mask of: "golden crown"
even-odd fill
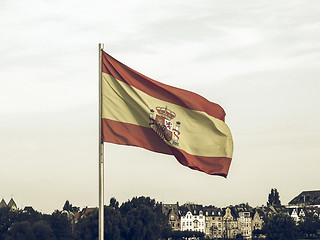
[[[165,108],[163,107],[156,107],[156,109],[159,115],[170,120],[173,120],[171,119],[175,118],[176,114],[172,111],[166,107]]]

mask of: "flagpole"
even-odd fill
[[[102,141],[101,122],[102,124],[102,51],[104,47],[104,44],[100,43],[99,44],[99,240],[104,240],[104,145]]]

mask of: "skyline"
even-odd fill
[[[187,201],[182,203],[178,201],[173,203],[171,203],[161,202],[156,199],[150,198],[151,200],[155,200],[156,203],[159,203],[170,206],[173,205],[183,206],[186,205],[198,205],[204,207],[211,207],[223,209],[225,208],[238,206],[243,205],[247,205],[248,203],[249,202],[236,203],[238,204],[223,206],[215,206],[211,204],[207,205],[205,205],[194,202]],[[289,203],[285,204],[282,203],[280,198],[279,197],[280,205],[286,208],[296,208],[300,206],[301,207],[301,194],[310,194],[310,192],[314,193],[315,192],[319,192],[319,189],[318,191],[305,191],[302,192],[298,195],[292,198]],[[20,207],[15,201],[13,197],[12,197],[7,202],[5,198],[1,198],[1,202],[11,209],[16,208],[14,209],[24,210],[25,207],[31,207],[35,210],[38,211],[37,209],[34,209],[34,207],[30,205],[22,206]],[[272,193],[273,190],[277,191],[277,189],[271,189],[267,200],[266,203],[259,206],[248,206],[254,208],[259,208],[270,207],[269,204],[269,198]],[[129,199],[125,202],[120,203],[119,206],[135,198],[149,198],[149,196],[134,196],[130,199]],[[78,212],[81,212],[83,209],[88,208],[99,208],[99,206],[89,206],[87,205],[82,208],[80,206]],[[74,207],[79,207],[74,205],[68,200],[66,200],[64,205],[61,207],[54,210],[54,211],[59,210],[63,210],[64,206],[67,202],[73,206]],[[108,201],[106,201],[105,206],[109,206],[110,204],[112,205],[113,204]],[[309,207],[313,205],[307,204],[308,208]],[[278,204],[276,204],[271,205],[274,206]],[[300,202],[298,205],[297,201]],[[0,206],[0,208],[5,206],[3,205],[4,206]],[[112,197],[113,199],[118,200]]]
[[[320,116],[319,104],[320,74],[320,3],[310,0],[307,5],[303,0],[257,2],[252,0],[234,1],[172,1],[150,2],[145,0],[135,1],[96,1],[90,4],[85,1],[78,1],[76,5],[71,1],[12,0],[0,2],[0,25],[2,32],[0,43],[0,99],[1,103],[0,120],[0,155],[1,159],[0,186],[2,198],[9,199],[11,195],[19,205],[32,205],[36,209],[49,213],[62,207],[66,200],[79,207],[98,205],[98,43],[104,43],[105,51],[126,65],[153,79],[169,85],[195,92],[223,107],[226,113],[226,122],[232,133],[234,144],[234,154],[227,179],[191,170],[179,164],[173,156],[167,156],[132,147],[120,146],[105,143],[105,205],[114,196],[120,203],[136,196],[147,196],[166,203],[190,201],[205,205],[213,204],[220,207],[247,202],[254,207],[265,204],[271,188],[278,188],[281,203],[287,203],[302,191],[319,190]]]

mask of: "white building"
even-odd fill
[[[252,220],[250,216],[250,212],[249,211],[245,211],[243,212],[239,212],[239,216],[237,220],[238,220],[238,226],[239,230],[244,238],[249,239],[253,238],[252,237]]]
[[[205,216],[204,216],[202,211],[193,210],[193,214],[191,211],[187,211],[187,212],[184,216],[182,213],[181,218],[181,231],[197,231],[205,233]]]

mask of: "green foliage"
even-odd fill
[[[265,219],[265,223],[263,229],[263,231],[266,235],[268,240],[292,240],[297,239],[298,234],[297,227],[294,221],[289,215],[283,214],[277,214],[269,218]]]
[[[116,240],[148,240],[159,239],[163,236],[168,236],[172,232],[167,219],[162,213],[160,204],[155,202],[155,200],[144,197],[137,198],[134,198],[124,203],[118,208],[118,203],[115,198],[110,198],[110,206],[104,207],[104,213],[105,239]],[[80,219],[76,227],[76,239],[87,240],[98,239],[98,211],[94,211]]]
[[[52,229],[48,223],[44,221],[39,221],[35,223],[34,223],[32,228],[34,233],[35,237],[36,240],[55,240],[57,239],[54,234]]]
[[[91,212],[79,220],[79,221],[76,226],[76,231],[75,236],[76,234],[76,239],[87,240],[91,240],[98,239],[98,225],[99,227],[98,220],[98,211],[95,211]]]
[[[271,188],[271,193],[269,194],[268,199],[267,205],[270,206],[281,206],[281,203],[279,194],[276,188],[272,189]]]
[[[29,222],[23,221],[25,222],[18,222],[14,223],[10,229],[8,231],[6,235],[5,240],[36,240],[35,236],[32,230],[31,225]]]
[[[16,212],[10,211],[11,210],[7,207],[2,207],[4,208],[0,208],[0,239],[4,239],[4,237],[8,230],[12,225],[17,217],[15,213]]]
[[[312,215],[308,215],[302,219],[299,223],[298,228],[301,235],[303,237],[309,238],[310,237],[316,237],[319,229],[320,229],[320,221],[319,217]]]
[[[136,197],[129,201],[123,203],[119,209],[124,221],[125,228],[123,232],[125,239],[133,239],[131,240],[140,239],[142,240],[147,239],[159,239],[162,235],[166,235],[168,232],[167,225],[168,227],[168,221],[166,217],[162,213],[161,204],[155,202],[155,200],[148,197]]]
[[[69,211],[74,213],[79,211],[80,209],[79,207],[73,206],[72,205],[67,199],[64,205],[63,210]]]
[[[119,202],[115,199],[117,198],[112,197],[110,200],[110,202],[109,206],[114,208],[115,209],[119,209]]]
[[[264,231],[263,231],[260,229],[256,229],[252,231],[252,239],[261,239],[261,236],[264,235]]]
[[[49,224],[51,227],[53,232],[57,239],[58,240],[71,240],[72,238],[72,229],[71,222],[70,222],[65,214],[62,214],[57,210],[47,219]]]
[[[140,240],[167,239],[171,237],[173,240],[178,239],[185,239],[189,238],[204,239],[204,233],[188,231],[172,231],[171,225],[169,226],[167,217],[162,214],[162,206],[153,199],[146,197],[135,197],[119,206],[119,202],[114,198],[110,198],[110,205],[104,207],[104,234],[106,240]],[[70,215],[61,212],[57,210],[50,215],[42,214],[35,211],[13,211],[5,207],[0,208],[0,240],[22,240],[26,239],[31,240],[98,240],[98,210],[87,213],[81,217],[75,227],[72,227]],[[318,217],[309,215],[302,219],[297,226],[290,216],[282,214],[278,214],[269,218],[264,218],[265,222],[264,226],[262,230],[254,230],[252,233],[253,239],[257,239],[264,235],[269,239],[286,240],[286,239],[295,240],[298,236],[306,238],[314,238],[318,236],[317,232],[320,227],[320,221]],[[280,204],[279,195],[276,189],[272,189],[269,198],[269,204]],[[73,207],[67,200],[63,209],[69,212],[75,211],[78,207]],[[250,208],[249,204],[241,204],[238,206]],[[241,239],[241,234],[236,237]]]

